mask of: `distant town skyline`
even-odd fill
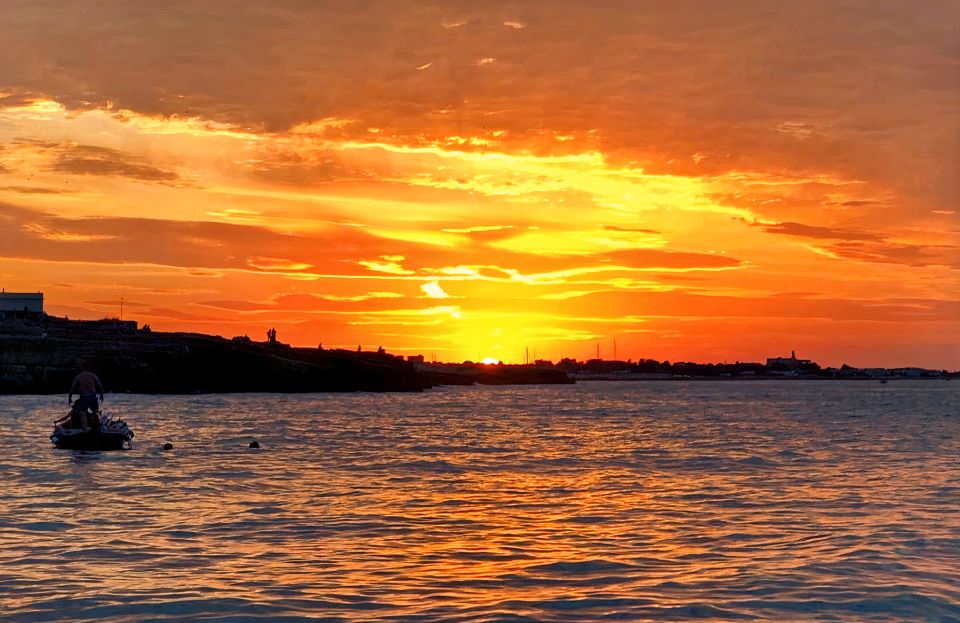
[[[42,292],[49,314],[92,319],[122,314],[161,331],[192,331],[262,340],[270,327],[288,344],[350,345],[449,361],[494,359],[521,364],[530,352],[543,359],[614,357],[663,361],[761,361],[791,353],[829,366],[960,368],[960,78],[959,6],[951,2],[678,2],[418,2],[396,0],[356,4],[271,2],[245,5],[170,3],[20,4],[5,10],[0,31],[0,283],[7,292]]]

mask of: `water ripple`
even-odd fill
[[[135,449],[116,453],[60,452],[49,447],[48,429],[61,408],[62,397],[0,397],[0,470],[7,486],[0,510],[0,620],[15,622],[84,621],[338,622],[727,621],[960,621],[960,419],[960,394],[953,384],[931,381],[880,386],[866,383],[585,383],[574,386],[445,388],[418,395],[331,395],[109,396],[108,406],[137,430]],[[255,437],[262,449],[246,447]]]

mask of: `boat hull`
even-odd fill
[[[50,436],[51,441],[57,448],[77,450],[92,450],[90,451],[128,449],[132,446],[133,432],[123,420],[115,419],[101,413],[94,415],[75,413],[71,411],[55,423],[53,432]],[[85,428],[70,425],[86,419],[89,426]]]
[[[84,432],[61,434],[55,433],[50,437],[55,447],[62,449],[99,451],[108,450],[117,450],[128,449],[131,440],[126,435],[115,433],[104,433]]]

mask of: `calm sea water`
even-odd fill
[[[0,397],[0,476],[0,621],[483,621],[960,621],[960,382],[870,382],[582,383],[575,386],[446,388],[414,395],[322,395],[108,396],[107,411],[124,416],[137,433],[133,451],[97,453],[53,450],[47,438],[52,420],[65,410],[65,397]],[[246,448],[255,437],[263,449]]]

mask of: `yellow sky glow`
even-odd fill
[[[0,280],[7,291],[44,291],[49,312],[90,319],[116,315],[123,296],[126,315],[159,330],[193,330],[260,339],[272,325],[282,341],[305,345],[384,347],[398,354],[434,354],[440,359],[522,361],[528,348],[542,358],[603,356],[629,358],[713,361],[757,360],[791,351],[830,364],[960,366],[958,119],[957,49],[937,21],[874,16],[884,26],[853,41],[843,25],[850,16],[826,8],[792,7],[800,31],[820,34],[814,47],[788,24],[731,7],[730,24],[758,18],[792,48],[796,67],[751,35],[732,41],[681,7],[590,14],[563,3],[550,15],[455,15],[432,4],[409,26],[418,36],[397,42],[366,31],[321,51],[310,46],[329,28],[351,26],[317,7],[269,34],[250,23],[262,56],[230,29],[219,32],[215,50],[198,33],[217,26],[194,14],[194,30],[177,43],[194,56],[157,57],[160,42],[128,16],[101,9],[73,26],[79,39],[103,37],[73,64],[45,75],[32,64],[62,56],[58,41],[28,38],[16,29],[30,19],[53,23],[66,17],[38,8],[33,16],[13,14],[5,27],[8,74],[0,73],[0,217],[9,233],[0,247]],[[918,46],[917,55],[888,56],[885,29]],[[123,64],[158,57],[151,80]],[[302,56],[270,55],[289,41],[300,41]],[[841,68],[831,58],[831,48],[853,60]],[[376,6],[351,10],[376,20]],[[672,40],[657,29],[672,23]],[[896,67],[877,69],[877,57]]]

